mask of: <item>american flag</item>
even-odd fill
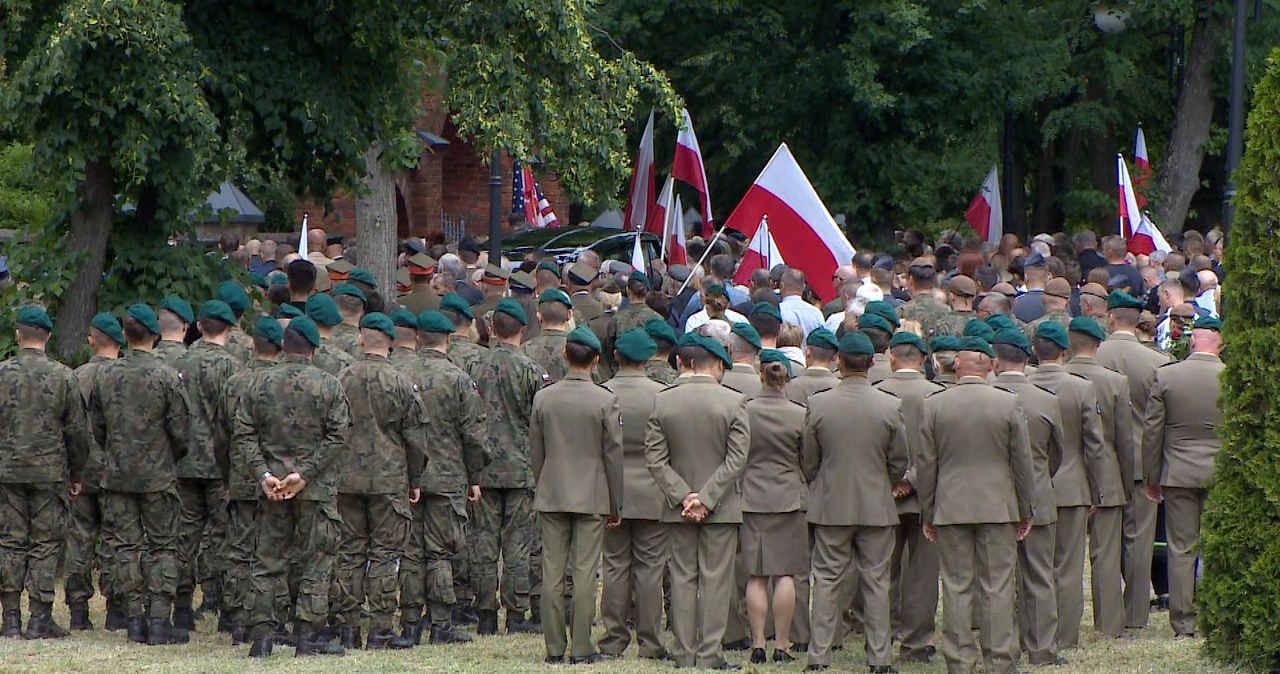
[[[513,165],[513,194],[512,209],[513,213],[523,213],[527,223],[534,228],[540,228],[557,226],[558,221],[554,212],[533,175],[531,170],[519,160],[514,160]]]

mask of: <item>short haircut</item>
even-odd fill
[[[448,339],[448,333],[418,331],[417,335],[419,343],[424,347],[433,348],[437,348],[445,345]]]
[[[460,312],[446,308],[441,308],[440,311],[443,315],[451,321],[455,328],[462,328],[471,324],[473,320]]]
[[[310,354],[315,351],[315,346],[299,331],[291,327],[286,327],[283,340],[283,348],[286,353],[303,355]]]
[[[254,351],[257,354],[270,357],[275,357],[281,351],[281,347],[277,345],[262,335],[256,335],[253,337]]]
[[[229,331],[231,326],[220,320],[208,318],[200,318],[197,322],[201,334],[210,337],[217,337]]]
[[[876,353],[884,353],[888,350],[892,335],[879,328],[866,328],[861,331],[869,338]]]
[[[504,312],[494,312],[492,320],[492,324],[493,332],[500,338],[507,339],[515,336],[521,334],[525,326],[515,318]]]
[[[717,356],[714,355],[708,350],[703,347],[695,345],[686,345],[680,347],[677,351],[677,358],[679,363],[683,364],[686,368],[697,369],[705,368],[709,364],[719,360]]]
[[[291,298],[288,285],[276,283],[269,286],[266,293],[268,301],[274,306],[279,306],[288,303]]]
[[[649,294],[649,289],[647,285],[639,280],[632,277],[628,279],[627,288],[627,292],[632,295],[643,298]]]
[[[1083,250],[1096,248],[1097,244],[1097,238],[1093,231],[1088,230],[1084,230],[1077,233],[1073,238],[1074,247],[1078,250]]]
[[[126,341],[131,345],[140,344],[148,344],[153,342],[155,337],[144,325],[131,316],[127,315],[121,319],[122,327],[126,337]]]
[[[998,359],[1004,362],[1025,365],[1028,361],[1028,355],[1021,347],[1011,344],[1000,343],[992,345]]]
[[[1099,343],[1096,339],[1089,335],[1078,332],[1071,332],[1069,335],[1069,352],[1073,354],[1095,350]]]
[[[360,332],[365,345],[372,348],[390,347],[394,341],[393,338],[382,331],[370,328],[362,328]]]
[[[238,235],[233,232],[223,232],[219,240],[219,250],[225,255],[230,255],[239,249],[240,243]]]
[[[645,303],[648,307],[664,319],[668,318],[671,312],[670,299],[663,293],[654,292],[646,296]]]
[[[157,323],[162,333],[167,332],[182,331],[186,323],[177,314],[165,309],[161,309],[157,314]]]
[[[303,258],[290,262],[286,270],[289,288],[292,293],[301,294],[309,293],[315,289],[317,270],[314,264]]]
[[[25,340],[45,340],[50,336],[51,332],[41,327],[23,324],[17,324],[17,331],[20,339]]]
[[[557,301],[539,303],[537,311],[543,322],[559,324],[567,323],[570,315],[570,308]]]
[[[718,254],[712,256],[708,262],[708,268],[711,273],[718,278],[723,279],[727,279],[733,276],[735,269],[735,261],[732,256],[725,254]]]
[[[924,359],[924,354],[917,348],[910,344],[899,344],[899,345],[891,347],[890,352],[894,358],[907,362],[922,362]]]
[[[865,373],[871,368],[873,361],[873,356],[869,354],[856,354],[840,353],[839,357],[841,368],[849,371]]]
[[[920,290],[930,289],[936,286],[937,274],[935,268],[931,266],[913,266],[908,268],[908,274],[914,287]]]
[[[644,361],[635,361],[629,358],[618,350],[614,350],[614,356],[619,365],[625,367],[635,367],[641,365]]]
[[[1036,336],[1033,341],[1034,347],[1034,351],[1038,359],[1042,361],[1049,360],[1056,360],[1062,356],[1064,349],[1055,342],[1049,339]]]
[[[1103,253],[1108,259],[1116,259],[1124,257],[1127,247],[1123,238],[1116,235],[1111,235],[1104,238],[1102,243]]]
[[[808,361],[811,365],[815,361],[824,362],[829,362],[836,357],[837,351],[826,347],[816,346],[811,344],[806,347],[809,356]]]
[[[1130,307],[1119,307],[1108,310],[1118,325],[1132,328],[1138,324],[1141,314],[1141,310]]]
[[[335,302],[341,314],[345,317],[354,317],[363,315],[365,308],[365,302],[357,297],[343,294],[334,297]]]
[[[752,355],[753,357],[758,354],[760,350],[740,336],[736,334],[731,333],[729,337],[729,343],[731,351],[735,355]]]
[[[566,342],[565,347],[565,356],[567,361],[571,366],[580,367],[590,366],[597,356],[597,352],[589,346],[576,342]]]
[[[755,328],[762,338],[769,339],[774,339],[779,335],[782,324],[778,318],[764,312],[758,312],[753,314],[749,318],[749,323]]]

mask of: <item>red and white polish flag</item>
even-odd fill
[[[989,244],[998,244],[1003,235],[1002,201],[999,186],[997,167],[993,165],[989,173],[965,213],[965,218],[971,225],[978,237]]]
[[[1139,208],[1145,207],[1147,203],[1146,193],[1148,186],[1148,182],[1152,172],[1144,133],[1141,125],[1138,125],[1135,143],[1135,197]]]
[[[702,231],[703,238],[711,236],[713,221],[705,169],[702,155],[687,108],[682,110],[681,126],[678,135],[671,175],[676,179],[688,184],[698,191],[700,196],[700,212],[703,220]]]
[[[648,213],[656,197],[653,142],[654,126],[654,114],[652,110],[642,135],[631,178],[626,205],[624,209],[624,229],[643,228],[655,234],[659,234],[661,230],[661,222],[651,223],[647,221]]]
[[[674,181],[669,175],[658,198],[648,216],[650,223],[661,223],[662,228],[658,233],[662,238],[662,249],[660,257],[666,260],[668,264],[687,264],[686,239],[681,204],[678,196],[674,196]]]
[[[1156,250],[1171,252],[1172,248],[1157,227],[1143,214],[1138,205],[1127,165],[1122,155],[1118,154],[1117,160],[1119,203],[1119,233],[1125,239],[1128,252],[1137,255],[1147,255]]]
[[[753,272],[762,268],[768,270],[779,264],[785,263],[777,244],[770,233],[768,223],[768,214],[764,214],[733,278],[735,283],[748,286]]]

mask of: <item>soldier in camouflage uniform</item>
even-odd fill
[[[271,655],[273,626],[286,617],[277,613],[276,597],[287,591],[289,566],[293,558],[298,560],[297,596],[293,607],[296,617],[294,638],[298,655],[341,654],[346,651],[338,644],[327,643],[315,637],[328,615],[330,579],[338,543],[340,518],[337,510],[335,460],[343,450],[350,417],[348,402],[338,379],[311,365],[310,360],[321,339],[313,320],[304,317],[291,320],[283,339],[285,354],[279,363],[259,373],[237,407],[232,436],[232,464],[251,466],[265,499],[260,501],[251,571],[253,592],[251,658]]]
[[[533,485],[528,452],[528,423],[534,395],[551,380],[548,374],[519,350],[521,332],[528,321],[523,309],[513,300],[506,298],[496,304],[493,319],[492,347],[477,367],[476,383],[486,406],[489,446],[494,458],[480,475],[481,498],[475,505],[475,548],[472,555],[472,581],[475,589],[480,635],[497,634],[498,560],[503,562],[501,603],[507,611],[506,626],[508,633],[534,631],[524,617],[530,606],[529,548],[533,528],[531,493]]]
[[[64,567],[66,601],[69,609],[71,630],[93,630],[87,606],[94,593],[92,574],[96,558],[100,566],[99,587],[107,602],[107,629],[124,629],[126,619],[116,604],[111,571],[115,560],[106,540],[102,540],[101,555],[97,550],[102,520],[98,487],[102,474],[102,458],[100,448],[90,442],[88,459],[82,472],[80,493],[71,499]],[[108,312],[93,316],[87,341],[93,352],[91,359],[73,372],[82,396],[87,405],[98,370],[103,364],[116,359],[125,343],[123,331],[118,320]]]
[[[192,603],[197,575],[197,554],[212,581],[204,585],[205,589],[221,588],[221,576],[225,567],[221,557],[226,531],[225,517],[227,497],[223,475],[230,437],[223,408],[225,382],[241,368],[241,362],[229,352],[226,345],[235,317],[229,306],[220,300],[210,300],[201,306],[198,324],[202,336],[177,363],[190,405],[190,421],[192,432],[191,451],[177,464],[178,493],[182,503],[178,549],[179,573],[173,620],[174,627],[190,631],[195,628],[195,616]],[[207,527],[210,546],[204,553],[199,549]]]
[[[568,367],[563,354],[572,304],[568,295],[559,289],[551,289],[543,292],[538,299],[538,315],[542,326],[540,335],[524,343],[522,347],[524,353],[541,366],[550,376],[552,383],[557,382],[567,373]]]
[[[228,500],[223,559],[226,565],[223,589],[222,612],[230,626],[233,646],[248,643],[248,629],[253,597],[250,570],[253,560],[256,510],[263,494],[252,468],[233,454],[227,460],[224,476]],[[283,329],[275,319],[263,316],[255,325],[254,356],[245,367],[228,379],[224,386],[221,425],[230,430],[245,392],[252,390],[260,373],[275,364],[282,347]]]
[[[398,368],[403,368],[417,363],[419,359],[417,351],[417,317],[407,309],[400,307],[391,312],[389,316],[395,326],[397,335],[389,357],[390,362]]]
[[[645,375],[651,379],[665,385],[673,385],[679,377],[679,373],[670,363],[671,352],[674,348],[678,339],[673,328],[665,321],[660,318],[650,318],[643,326],[644,331],[655,342],[657,349],[651,358],[646,361],[643,368]]]
[[[311,364],[334,377],[338,377],[345,368],[354,362],[355,358],[332,341],[332,330],[343,321],[335,300],[329,295],[317,293],[307,299],[305,312],[307,317],[314,321],[322,341],[311,359]]]
[[[426,456],[426,411],[414,383],[400,374],[387,358],[397,330],[388,316],[374,312],[361,319],[362,357],[340,375],[349,402],[353,424],[348,434],[348,448],[337,459],[340,540],[335,575],[338,591],[332,612],[341,624],[341,644],[347,648],[360,648],[359,624],[361,607],[366,601],[370,615],[368,649],[384,649],[393,646],[392,619],[397,606],[398,571],[411,525],[411,505],[420,501],[420,481]]]
[[[251,305],[251,300],[244,287],[235,281],[229,280],[220,284],[215,290],[215,298],[227,304],[236,319],[228,333],[226,349],[243,364],[248,362],[252,358],[253,340],[239,326],[239,321]]]
[[[628,279],[626,290],[628,305],[617,312],[610,321],[606,330],[606,337],[603,341],[603,355],[601,368],[606,380],[616,371],[617,365],[613,353],[613,344],[619,334],[635,327],[642,327],[652,318],[662,318],[646,304],[646,299],[651,289],[650,281],[643,271],[635,271]]]
[[[937,274],[932,262],[925,258],[917,258],[911,261],[907,274],[908,286],[912,298],[897,309],[903,320],[912,322],[919,326],[922,335],[926,340],[936,334],[937,324],[950,313],[949,307],[935,298],[934,293],[937,281]]]
[[[195,322],[195,314],[190,304],[181,298],[174,296],[166,296],[158,306],[157,318],[160,329],[160,339],[154,347],[154,353],[164,364],[176,369],[178,362],[186,352],[185,338],[189,325]]]
[[[174,629],[169,621],[178,578],[177,544],[181,503],[176,490],[176,464],[188,453],[191,434],[187,399],[178,373],[161,362],[152,351],[152,345],[160,330],[155,312],[144,304],[130,305],[122,322],[130,350],[124,357],[101,366],[89,400],[89,415],[95,439],[102,448],[104,465],[101,499],[104,538],[114,539],[116,589],[128,619],[127,629],[130,640],[151,644],[186,643],[187,631]],[[144,618],[144,600],[150,599],[149,620]]]
[[[362,354],[359,342],[360,332],[360,322],[366,310],[367,300],[363,291],[352,283],[342,282],[334,286],[331,293],[342,319],[341,323],[333,327],[329,340],[335,347],[349,354],[355,359],[359,359]]]
[[[398,643],[402,647],[419,644],[423,628],[420,622],[424,606],[429,607],[430,643],[470,642],[470,636],[453,628],[451,612],[458,599],[450,559],[466,549],[467,502],[480,499],[479,472],[489,463],[484,406],[474,381],[446,356],[454,326],[442,313],[429,310],[419,316],[418,326],[421,349],[419,359],[407,367],[404,374],[415,384],[426,408],[430,410],[427,426],[429,471],[423,476],[421,501],[414,507],[414,524],[400,569],[402,635]]]
[[[1026,325],[1025,332],[1029,340],[1034,341],[1036,330],[1042,323],[1052,320],[1062,325],[1064,329],[1068,329],[1072,317],[1068,311],[1071,292],[1071,284],[1063,277],[1053,277],[1046,283],[1042,298],[1045,314]]]
[[[958,337],[963,335],[964,328],[970,319],[977,317],[973,307],[973,303],[977,293],[977,286],[973,279],[963,275],[957,275],[951,279],[947,287],[949,302],[951,309],[950,313],[938,320],[935,326],[934,335],[946,335]]]
[[[30,639],[67,637],[68,631],[53,622],[51,611],[55,594],[57,570],[65,533],[67,476],[73,497],[79,492],[90,443],[82,396],[70,369],[48,358],[44,350],[53,326],[45,310],[33,305],[19,309],[16,316],[19,353],[0,364],[0,426],[5,432],[0,444],[0,551],[0,602],[3,606],[3,636],[15,637],[21,629],[20,600],[24,588],[28,595],[30,618],[24,638]]]

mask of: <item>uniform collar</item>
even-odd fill
[[[373,361],[388,362],[388,356],[384,356],[380,354],[376,354],[372,353],[362,352],[359,360],[366,361]]]
[[[957,385],[986,385],[987,381],[981,377],[971,376],[964,376],[966,377],[961,377],[956,381]]]
[[[760,392],[754,395],[753,398],[768,398],[777,399],[781,398],[783,399],[787,398],[785,391],[766,389],[768,388],[762,388]]]
[[[1137,342],[1139,341],[1137,337],[1134,333],[1127,331],[1122,331],[1118,330],[1111,333],[1108,338],[1108,341],[1122,341]]]
[[[1068,360],[1068,364],[1096,365],[1097,361],[1095,357],[1077,355],[1079,356],[1073,356]]]
[[[1220,363],[1222,362],[1220,356],[1208,353],[1198,352],[1194,352],[1187,356],[1187,360],[1193,360]]]
[[[911,369],[900,369],[894,371],[890,376],[891,379],[904,380],[914,380],[923,379],[924,375],[917,370]]]
[[[564,380],[593,381],[590,374],[578,371],[574,371],[571,370],[561,379]]]
[[[565,336],[568,334],[565,330],[557,328],[542,328],[540,334],[543,336]]]
[[[731,371],[756,374],[757,370],[753,364],[747,363],[735,362]]]
[[[619,370],[614,374],[614,378],[647,378],[647,376],[642,370],[632,369],[627,369],[623,370]]]
[[[280,363],[303,364],[311,364],[311,358],[295,354],[283,353],[279,361]]]
[[[842,378],[838,386],[844,387],[851,386],[870,386],[870,380],[865,376],[852,375],[847,377]]]
[[[1006,371],[996,375],[995,380],[998,382],[1007,382],[1014,383],[1025,382],[1027,379],[1025,372]]]
[[[1057,363],[1047,363],[1045,364],[1041,364],[1037,366],[1037,372],[1060,372],[1064,370],[1064,365]]]
[[[435,349],[426,349],[416,352],[421,356],[428,359],[448,359],[448,355]]]
[[[708,374],[681,374],[677,383],[684,384],[711,384],[720,385],[716,381],[714,377]]]

